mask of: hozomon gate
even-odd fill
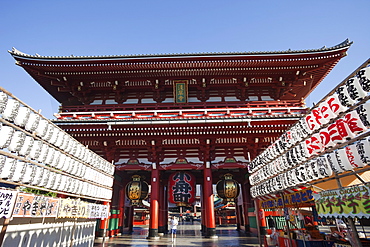
[[[307,112],[304,100],[346,53],[351,44],[348,40],[333,47],[308,50],[267,52],[142,55],[110,56],[78,56],[54,57],[26,54],[14,49],[10,52],[17,64],[24,69],[62,105],[54,123],[91,149],[116,165],[115,183],[111,208],[119,210],[118,221],[122,231],[125,217],[129,218],[128,225],[132,224],[132,210],[125,210],[125,187],[134,175],[140,175],[151,185],[150,206],[149,238],[154,238],[167,230],[168,194],[168,179],[174,171],[187,171],[194,175],[197,183],[202,187],[202,231],[205,237],[214,237],[216,227],[212,187],[225,173],[230,173],[241,186],[243,202],[236,208],[238,228],[247,232],[251,232],[250,219],[254,206],[250,196],[247,169],[248,163]],[[118,232],[111,231],[110,236]]]

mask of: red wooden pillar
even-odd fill
[[[205,214],[206,203],[204,199],[204,194],[205,196],[204,189],[204,183],[202,183],[201,186],[201,198],[200,196],[201,204],[201,231],[203,235],[206,235],[206,218],[207,218]]]
[[[124,224],[125,212],[125,195],[126,197],[125,189],[127,182],[125,182],[121,185],[123,186],[120,188],[119,196],[119,200],[118,207],[119,213],[118,218],[119,216],[118,225],[118,232],[116,233],[123,233]]]
[[[248,233],[250,232],[250,225],[248,209],[250,207],[252,207],[251,201],[251,197],[249,189],[249,184],[241,184],[242,189],[243,207],[244,222],[245,232]]]
[[[164,197],[164,204],[160,206],[163,207],[165,210],[164,219],[165,225],[165,229],[164,233],[167,234],[168,232],[168,225],[169,221],[168,216],[168,182],[167,180],[165,184]]]
[[[205,236],[211,238],[217,238],[216,231],[215,213],[214,210],[214,200],[212,178],[212,173],[211,168],[207,168],[207,164],[203,171],[204,173],[204,180],[203,178],[204,190],[203,200],[205,203],[205,219],[206,217],[205,224]]]
[[[158,239],[159,237],[158,232],[159,212],[159,195],[160,185],[159,187],[160,182],[159,177],[159,173],[158,169],[153,169],[151,173],[151,184],[150,211],[149,232],[148,238],[154,239]]]
[[[166,226],[165,218],[166,210],[164,206],[165,204],[165,182],[162,180],[159,186],[159,203],[161,206],[159,210],[159,214],[158,231],[159,233],[164,234],[165,232],[165,224]]]

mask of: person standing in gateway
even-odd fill
[[[174,216],[172,216],[170,221],[171,235],[172,240],[173,242],[176,237],[176,234],[177,230],[178,222],[177,218]]]

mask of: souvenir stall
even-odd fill
[[[0,235],[0,246],[18,246],[20,242],[26,246],[34,246],[29,240],[29,236],[37,235],[37,240],[32,240],[48,245],[56,245],[71,246],[94,242],[96,227],[103,230],[107,228],[113,181],[114,166],[84,146],[33,109],[4,89],[0,87],[0,197],[4,199],[0,201],[0,213],[2,228]],[[101,220],[102,227],[98,226],[97,219]],[[38,194],[30,193],[31,190]]]
[[[370,84],[370,70],[369,59],[318,103],[306,116],[302,118],[255,159],[251,163],[249,167],[251,188],[251,194],[255,199],[262,200],[269,196],[278,197],[279,195],[284,198],[284,193],[288,190],[300,190],[302,186],[312,189],[313,194],[335,188],[333,184],[339,189],[344,189],[348,186],[357,182],[365,184],[370,180],[363,174],[369,170],[370,156],[369,132],[370,124],[370,104],[369,100]],[[363,246],[354,224],[353,218],[347,217],[349,236],[345,238],[351,242],[352,246]],[[299,245],[299,241],[294,241],[288,221],[286,225],[289,241],[279,242],[280,246],[290,246]],[[291,215],[288,208],[285,204],[286,199],[281,199],[286,216]],[[351,202],[343,200],[337,200],[337,204],[345,204],[351,208]],[[326,243],[321,235],[321,243],[317,243],[313,246],[325,246],[331,243]],[[335,201],[331,198],[329,205]],[[312,246],[305,243],[301,246]],[[307,230],[302,227],[301,232]],[[343,243],[332,243],[336,245]]]

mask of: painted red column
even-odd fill
[[[119,213],[118,218],[119,216],[118,227],[118,232],[116,233],[123,233],[124,224],[125,212],[125,189],[127,182],[123,183],[121,189],[120,187],[119,199],[119,203],[118,207]]]
[[[211,168],[209,168],[205,167],[203,171],[204,171],[204,194],[203,199],[205,203],[205,212],[206,222],[205,236],[211,238],[217,238],[216,231],[215,213],[214,210],[214,200],[212,178],[212,173]]]
[[[153,169],[151,173],[151,182],[150,211],[149,232],[148,238],[154,239],[158,239],[159,237],[158,232],[159,212],[159,193],[160,185],[159,187],[160,182],[159,177],[159,173],[158,169]]]
[[[159,233],[164,234],[165,232],[165,216],[166,210],[163,205],[165,204],[165,182],[162,180],[159,186],[159,201],[161,206],[159,210],[159,214],[158,231]]]
[[[251,197],[249,189],[249,184],[241,184],[242,190],[243,204],[243,208],[244,222],[245,232],[248,233],[250,232],[250,225],[248,209],[249,207],[253,207],[252,203],[251,202]]]
[[[207,219],[205,212],[206,205],[206,201],[204,199],[204,194],[205,196],[204,189],[204,182],[201,186],[201,198],[200,196],[201,204],[201,230],[203,235],[206,235],[206,217]]]
[[[164,207],[165,211],[165,216],[164,214],[165,221],[164,219],[165,225],[165,232],[163,233],[167,234],[168,232],[169,217],[168,210],[169,210],[168,203],[169,198],[168,195],[168,179],[165,184],[165,189],[164,200],[164,204],[160,206],[163,207]]]

